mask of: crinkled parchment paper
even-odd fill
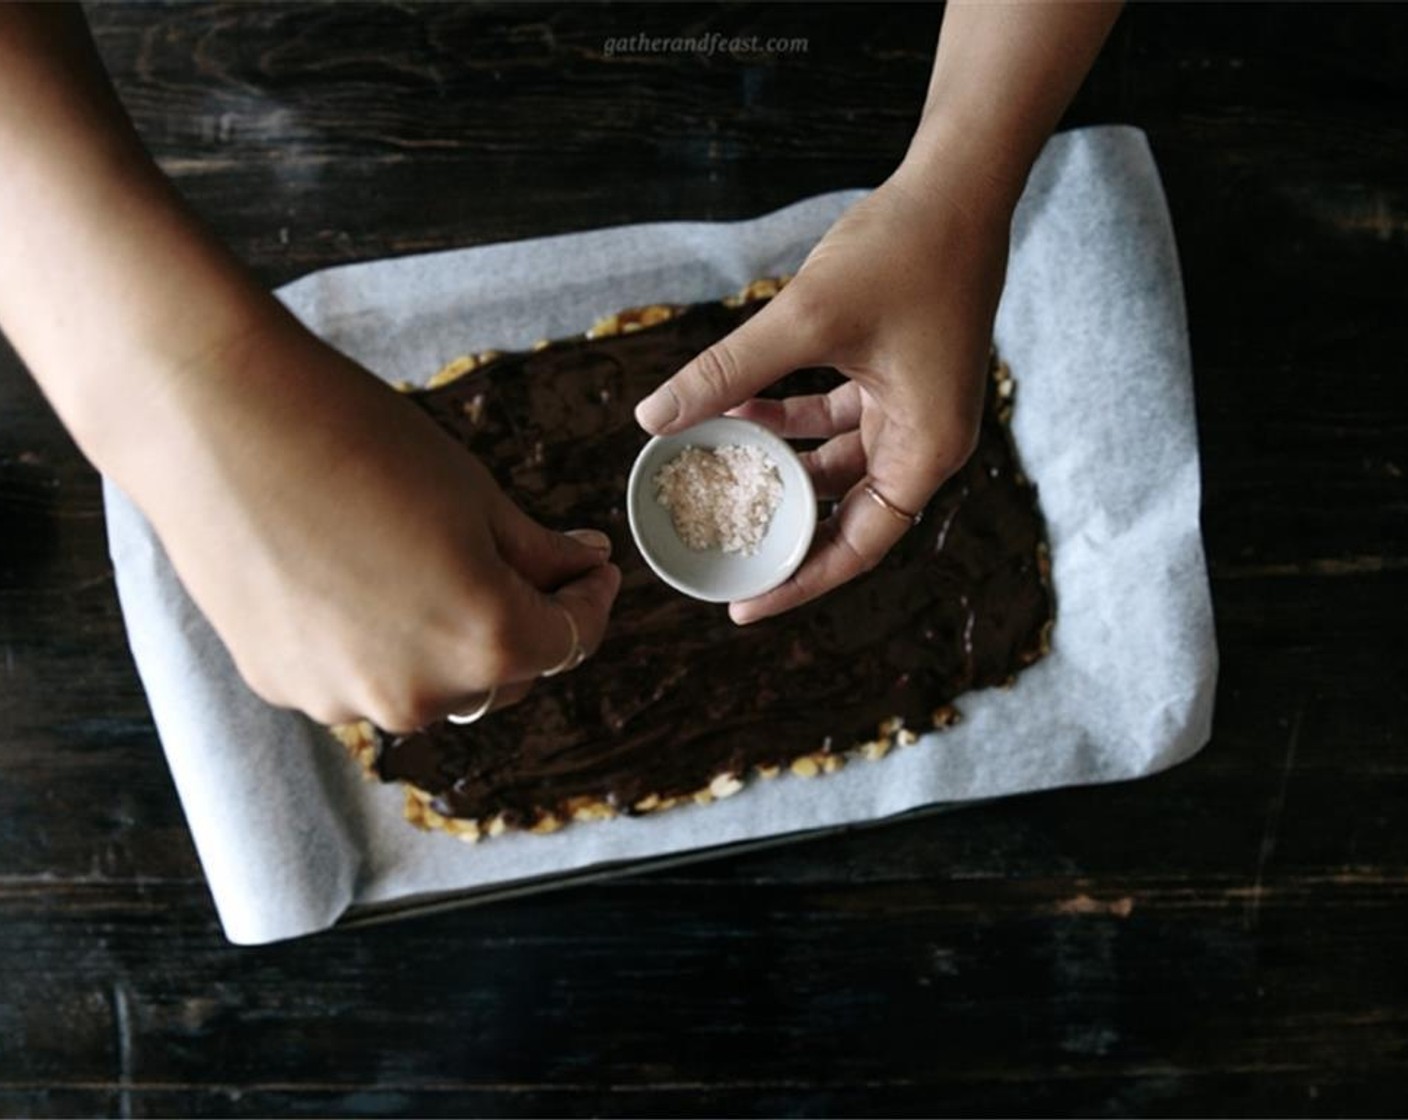
[[[343,750],[304,717],[267,707],[244,687],[219,640],[185,594],[147,523],[120,491],[106,489],[110,547],[132,649],[225,930],[232,941],[255,944],[310,933],[350,918],[564,882],[601,871],[733,844],[868,821],[926,806],[1150,774],[1189,756],[1208,739],[1217,656],[1199,527],[1199,469],[1187,338],[1175,245],[1157,172],[1140,131],[1102,127],[1055,137],[1034,170],[1016,219],[1011,265],[997,324],[998,343],[1018,382],[1014,432],[1024,467],[1037,484],[1050,535],[1059,613],[1050,656],[1021,674],[1016,687],[962,697],[963,723],[919,745],[821,779],[757,782],[730,800],[639,818],[575,825],[553,835],[508,835],[474,846],[412,829],[401,819],[402,790],[365,781]],[[387,379],[422,381],[445,361],[468,350],[525,348],[539,338],[577,334],[603,314],[644,302],[713,300],[757,277],[791,271],[860,191],[808,199],[750,222],[641,225],[334,268],[287,285],[278,295],[313,330]]]

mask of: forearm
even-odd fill
[[[200,369],[208,352],[232,345],[252,323],[278,314],[277,305],[251,281],[232,256],[191,218],[140,143],[107,82],[77,7],[0,4],[0,147],[8,159],[0,187],[0,325],[84,451],[104,470],[117,465],[131,436],[169,411],[184,371]]]
[[[1118,15],[1120,4],[1111,0],[1015,0],[1003,3],[986,0],[951,0],[946,10],[923,115],[905,161],[906,168],[924,177],[944,166],[961,168],[964,174],[976,177],[999,210],[1014,207],[1033,162],[1085,77]]]

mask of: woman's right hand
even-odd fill
[[[407,400],[281,314],[157,381],[168,389],[146,403],[147,423],[106,439],[120,480],[151,520],[185,586],[224,641],[245,681],[264,699],[332,724],[364,716],[387,730],[404,731],[478,704],[495,687],[495,708],[520,700],[541,673],[565,661],[577,636],[588,654],[599,646],[620,581],[605,534],[586,530],[564,534],[544,528],[514,506],[480,463]]]
[[[390,730],[406,730],[457,710],[478,708],[491,687],[499,704],[512,703],[577,647],[596,649],[620,581],[605,538],[552,533],[518,511],[477,462],[410,402],[306,332],[188,212],[145,152],[105,79],[79,9],[65,5],[0,4],[0,148],[7,158],[0,193],[0,325],[89,459],[125,489],[149,517],[188,591],[224,641],[245,679],[261,696],[330,724],[364,716]]]

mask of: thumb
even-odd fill
[[[797,300],[788,298],[791,286],[745,323],[698,355],[637,405],[635,415],[639,424],[654,435],[678,431],[723,412],[747,400],[794,369],[817,363],[822,356],[815,334],[797,311]]]
[[[531,586],[541,591],[550,592],[590,570],[605,563],[611,555],[611,540],[605,533],[591,529],[577,529],[564,533],[545,528],[509,502],[505,502],[494,526],[495,541],[501,558]]]

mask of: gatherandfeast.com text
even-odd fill
[[[805,54],[809,48],[809,39],[805,37],[763,37],[754,35],[728,36],[717,31],[691,36],[657,36],[640,33],[626,36],[608,37],[604,40],[603,53],[607,57],[623,54],[687,53],[706,56],[721,55],[743,56],[773,54]]]

